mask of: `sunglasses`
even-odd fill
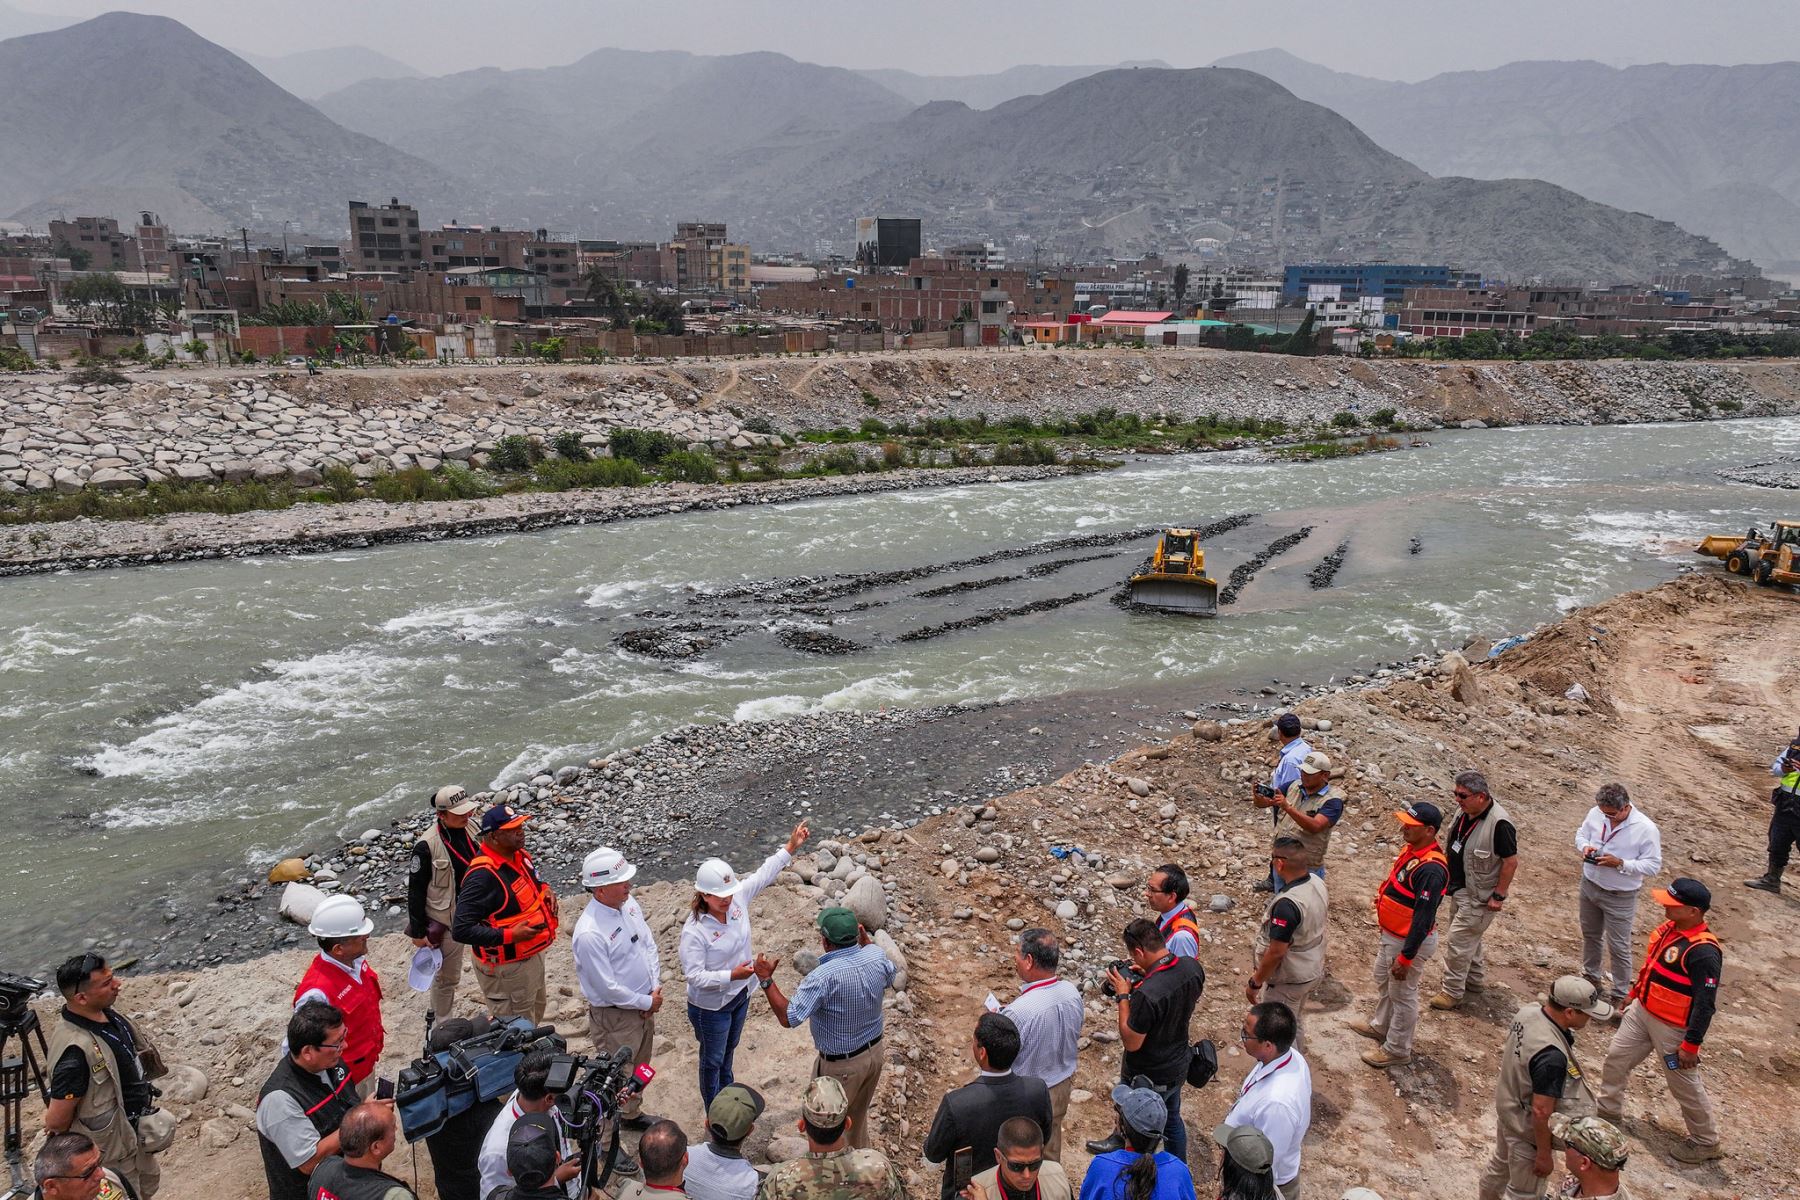
[[[1036,1159],[1022,1162],[1005,1159],[1005,1166],[1010,1170],[1023,1173],[1038,1173],[1045,1159],[1041,1157]]]
[[[102,1171],[102,1161],[97,1159],[93,1165],[84,1172],[79,1174],[53,1175],[47,1178],[78,1181],[86,1181],[94,1178]]]
[[[1463,790],[1456,790],[1454,793],[1456,799],[1463,800],[1474,798],[1476,794]]]

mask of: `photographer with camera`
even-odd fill
[[[1763,876],[1744,882],[1747,887],[1779,894],[1782,884],[1782,877],[1795,844],[1800,841],[1800,734],[1772,762],[1770,770],[1779,782],[1771,792],[1773,811],[1768,833],[1767,868]]]
[[[1326,875],[1325,863],[1333,829],[1343,815],[1344,799],[1331,782],[1332,763],[1328,755],[1309,749],[1297,765],[1298,774],[1285,788],[1258,790],[1255,804],[1272,810],[1275,837],[1292,837],[1301,841],[1310,859],[1312,873],[1322,878]],[[1257,890],[1279,890],[1279,879],[1271,873],[1270,887]]]
[[[254,1117],[271,1200],[306,1200],[309,1178],[318,1165],[341,1149],[338,1129],[345,1115],[358,1103],[355,1090],[341,1061],[348,1037],[342,1012],[328,1004],[315,1001],[303,1004],[290,1016],[287,1027],[287,1053],[262,1087]]]
[[[506,1103],[506,1098],[497,1096],[486,1100],[476,1098],[463,1110],[448,1117],[439,1128],[424,1139],[439,1200],[485,1200],[480,1178],[479,1153],[487,1133]],[[494,1026],[483,1013],[478,1018],[450,1017],[433,1025],[426,1049],[427,1056],[450,1050],[461,1042],[489,1033]],[[403,1090],[407,1075],[402,1073]]]
[[[478,1161],[481,1196],[489,1198],[496,1188],[515,1183],[516,1177],[510,1169],[510,1139],[516,1124],[533,1114],[542,1115],[554,1123],[559,1135],[558,1145],[560,1164],[554,1171],[554,1181],[562,1198],[577,1197],[579,1192],[577,1181],[583,1165],[556,1109],[556,1094],[549,1089],[548,1081],[556,1055],[546,1049],[533,1049],[520,1059],[514,1077],[516,1090],[489,1127],[481,1145]]]
[[[1632,944],[1636,910],[1644,881],[1662,870],[1662,851],[1659,827],[1634,807],[1625,788],[1619,783],[1606,783],[1597,790],[1595,801],[1578,829],[1574,844],[1583,857],[1582,878],[1579,891],[1579,922],[1583,943],[1583,977],[1602,988],[1602,941],[1611,967],[1610,1004],[1621,1012],[1633,977]]]
[[[88,1135],[101,1150],[101,1163],[127,1181],[140,1200],[151,1200],[160,1185],[160,1167],[155,1158],[173,1134],[173,1118],[155,1109],[156,1091],[150,1081],[166,1072],[147,1034],[114,1009],[122,986],[102,956],[88,953],[71,957],[59,967],[55,980],[66,1002],[50,1031],[47,1057],[52,1067],[44,1126],[49,1133],[79,1132]]]
[[[1168,1152],[1185,1163],[1188,1137],[1181,1115],[1182,1092],[1186,1084],[1192,1055],[1189,1032],[1192,1014],[1203,992],[1205,972],[1197,960],[1171,954],[1156,923],[1140,918],[1129,923],[1122,933],[1129,960],[1110,963],[1102,992],[1116,1004],[1119,1039],[1124,1049],[1121,1065],[1121,1080],[1127,1083],[1144,1076],[1162,1100],[1166,1113],[1164,1137]],[[1125,1141],[1117,1131],[1111,1137],[1085,1143],[1090,1153],[1103,1156],[1123,1148]]]
[[[655,1016],[663,1004],[658,947],[638,902],[631,897],[631,881],[638,869],[613,848],[599,847],[584,858],[581,879],[591,898],[577,921],[572,941],[577,980],[589,1007],[589,1031],[597,1053],[603,1057],[630,1047],[633,1065],[649,1063],[654,1043]],[[635,1092],[620,1114],[625,1128],[645,1129],[658,1118],[642,1115],[642,1096]]]

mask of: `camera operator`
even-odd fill
[[[1800,841],[1800,735],[1772,762],[1770,770],[1778,781],[1771,793],[1773,812],[1768,834],[1767,867],[1763,876],[1744,882],[1747,887],[1779,894],[1783,876],[1795,843]]]
[[[562,1200],[577,1196],[582,1163],[555,1110],[556,1097],[546,1086],[554,1056],[548,1049],[536,1049],[524,1054],[515,1070],[515,1091],[489,1127],[481,1145],[478,1161],[481,1197],[490,1197],[496,1188],[520,1181],[511,1170],[511,1136],[515,1127],[535,1113],[553,1122],[558,1133],[559,1166],[555,1167],[553,1182],[561,1191]]]
[[[580,1163],[568,1155],[559,1125],[552,1114],[534,1112],[525,1114],[512,1126],[504,1143],[505,1183],[485,1195],[484,1200],[567,1200],[566,1185],[560,1182],[572,1167],[578,1176]]]
[[[56,982],[66,1002],[50,1032],[47,1056],[52,1066],[44,1128],[50,1133],[83,1132],[100,1148],[102,1164],[124,1178],[141,1200],[154,1197],[160,1182],[160,1168],[149,1146],[156,1144],[149,1130],[139,1128],[143,1118],[154,1111],[155,1090],[149,1081],[165,1072],[150,1040],[135,1024],[114,1010],[122,986],[101,955],[87,953],[68,958],[57,970]]]
[[[643,1179],[629,1181],[620,1189],[619,1200],[660,1200],[686,1200],[683,1176],[689,1160],[687,1136],[675,1122],[666,1119],[655,1121],[643,1134],[637,1148],[642,1165]]]
[[[486,1101],[477,1100],[464,1110],[448,1118],[436,1132],[425,1138],[425,1145],[432,1162],[433,1176],[440,1200],[485,1200],[480,1178],[479,1155],[485,1137],[507,1102],[497,1097]],[[452,1017],[434,1024],[426,1049],[428,1055],[448,1050],[457,1043],[488,1033],[493,1025],[483,1013],[476,1019]]]
[[[1187,1136],[1179,1109],[1191,1059],[1189,1024],[1204,987],[1204,970],[1197,960],[1171,954],[1156,923],[1138,918],[1124,927],[1123,938],[1129,961],[1110,965],[1104,992],[1116,1002],[1119,1039],[1124,1048],[1120,1080],[1127,1083],[1140,1076],[1147,1078],[1166,1106],[1165,1144],[1169,1153],[1186,1162]],[[1126,1143],[1117,1130],[1111,1137],[1086,1143],[1090,1154],[1101,1155],[1121,1149]]]
[[[400,1180],[382,1170],[383,1163],[397,1149],[396,1122],[393,1104],[374,1100],[361,1104],[346,1114],[339,1128],[339,1155],[326,1159],[315,1168],[309,1181],[308,1194],[310,1200],[417,1200],[416,1194]]]
[[[629,1046],[634,1065],[648,1063],[654,1046],[655,1016],[663,1004],[658,947],[639,904],[630,894],[636,867],[615,849],[601,846],[584,858],[581,879],[591,898],[577,920],[572,942],[577,979],[588,1005],[589,1031],[597,1054],[604,1057]],[[625,1128],[643,1130],[657,1118],[643,1116],[641,1091],[633,1094],[619,1114]],[[621,1157],[620,1171],[631,1174],[624,1166],[630,1159]]]
[[[302,1005],[288,1018],[287,1052],[260,1090],[255,1120],[271,1200],[306,1200],[308,1177],[319,1164],[339,1151],[338,1127],[345,1116],[357,1103],[355,1090],[341,1061],[347,1038],[343,1014],[330,1004],[314,1001]]]
[[[112,1171],[102,1166],[99,1149],[91,1139],[80,1133],[50,1134],[40,1149],[33,1165],[33,1177],[37,1184],[31,1200],[138,1200],[136,1194]]]

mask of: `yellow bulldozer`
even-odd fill
[[[1751,527],[1744,536],[1712,535],[1705,538],[1695,549],[1701,555],[1722,559],[1728,572],[1749,577],[1766,586],[1780,584],[1790,586],[1800,585],[1800,570],[1796,570],[1796,558],[1800,558],[1800,521],[1774,521],[1766,535],[1756,527]]]
[[[1205,552],[1198,544],[1198,533],[1191,529],[1170,528],[1161,534],[1147,569],[1130,577],[1129,598],[1133,606],[1193,616],[1217,616],[1219,584],[1205,573]]]

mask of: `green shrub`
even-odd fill
[[[351,501],[362,495],[360,483],[349,467],[340,464],[335,464],[323,470],[323,485],[335,501]]]
[[[706,452],[679,450],[665,456],[659,464],[659,469],[664,478],[673,481],[696,483],[709,483],[716,482],[718,474],[717,462],[711,454]]]
[[[1398,417],[1396,409],[1392,407],[1384,407],[1373,413],[1370,418],[1370,424],[1392,428],[1397,423]]]
[[[562,491],[581,488],[642,486],[646,481],[644,473],[634,461],[610,458],[599,458],[581,462],[574,462],[564,459],[550,460],[540,465],[536,472],[536,479],[539,485],[547,490]]]
[[[885,436],[889,431],[889,427],[880,420],[873,418],[863,420],[860,424],[860,432],[865,435],[873,437]]]
[[[761,415],[756,415],[742,422],[742,428],[747,431],[765,435],[772,435],[777,431],[768,417]]]
[[[614,458],[629,460],[648,467],[654,467],[671,454],[679,451],[681,447],[674,437],[665,432],[628,428],[622,428],[613,432],[609,440]]]
[[[1336,427],[1343,428],[1355,428],[1359,423],[1359,419],[1354,413],[1347,411],[1340,411],[1331,418],[1331,424]]]
[[[9,371],[29,371],[35,369],[36,364],[28,353],[16,347],[8,346],[0,346],[0,368]]]
[[[553,447],[558,455],[565,459],[576,462],[587,461],[591,456],[582,440],[582,436],[578,431],[568,430],[557,434],[553,441]]]
[[[855,451],[845,448],[837,448],[828,451],[815,460],[822,473],[835,474],[855,474],[862,470],[861,462]]]
[[[492,481],[459,463],[449,463],[442,468],[436,480],[436,490],[448,491],[448,498],[461,499],[476,499],[494,495],[498,491]],[[430,498],[441,498],[435,495]]]
[[[512,433],[500,439],[490,461],[496,470],[511,472],[522,472],[530,469],[537,456],[535,449],[527,436]]]
[[[872,409],[876,409],[880,407],[881,401],[879,397],[867,389],[862,389],[861,394],[862,402],[868,407]]]
[[[993,461],[996,465],[1049,465],[1057,462],[1056,452],[1050,445],[1036,438],[996,446]]]

